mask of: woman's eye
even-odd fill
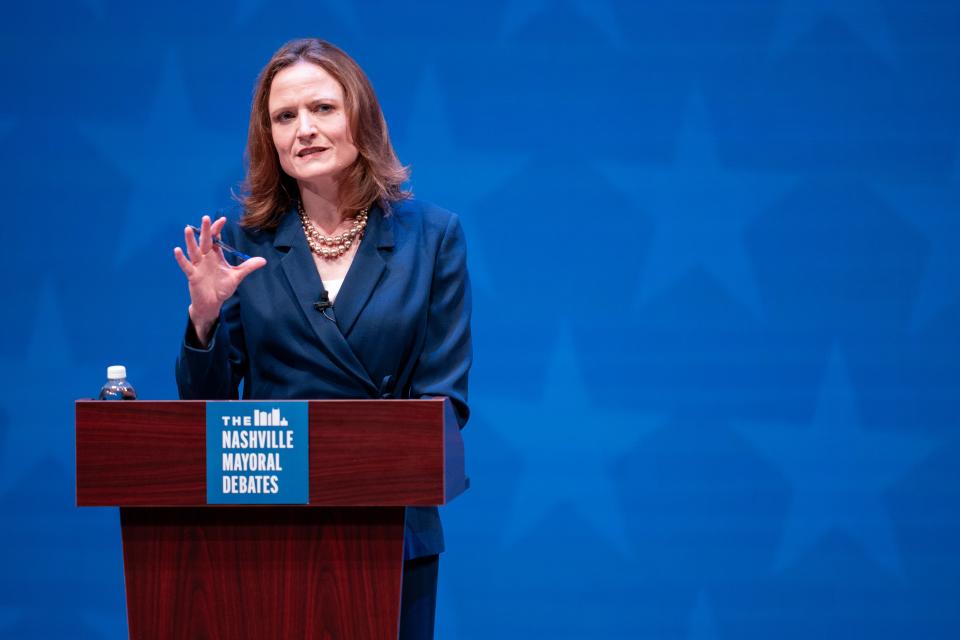
[[[286,122],[292,119],[295,116],[290,112],[282,112],[275,117],[278,122]]]
[[[329,112],[333,110],[333,106],[329,104],[320,104],[315,107],[316,111],[323,113]]]

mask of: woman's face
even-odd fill
[[[268,104],[272,136],[281,166],[287,174],[298,181],[311,183],[321,188],[335,188],[339,175],[357,159],[358,151],[353,142],[345,109],[343,88],[325,69],[312,63],[302,61],[280,71],[273,79]]]

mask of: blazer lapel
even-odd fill
[[[288,248],[280,263],[294,296],[306,319],[319,339],[346,370],[355,376],[372,395],[376,395],[378,388],[372,382],[368,373],[349,345],[337,324],[315,308],[314,304],[321,299],[324,289],[298,217],[290,211],[281,220],[274,239],[274,248]]]
[[[371,207],[364,235],[339,292],[334,307],[337,322],[344,336],[349,336],[359,316],[384,275],[387,265],[381,253],[382,250],[389,251],[394,248],[394,237],[392,227],[392,219],[384,215],[379,205]]]

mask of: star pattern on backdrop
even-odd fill
[[[211,131],[200,125],[192,108],[176,55],[171,52],[166,59],[156,95],[142,122],[128,125],[86,124],[81,129],[94,146],[129,179],[131,186],[130,200],[125,204],[117,203],[124,210],[117,217],[118,237],[111,247],[119,266],[141,250],[169,252],[172,260],[172,247],[183,244],[182,232],[167,238],[163,233],[181,229],[187,224],[198,225],[203,214],[216,214],[218,207],[228,202],[229,195],[215,193],[220,184],[210,178],[221,174],[226,181],[231,175],[241,178],[244,134],[239,131],[231,133]],[[156,247],[157,237],[162,235],[164,244]]]
[[[959,148],[949,184],[924,186],[887,184],[877,185],[877,189],[884,195],[885,199],[919,229],[929,244],[930,252],[926,262],[924,274],[913,308],[912,327],[917,331],[941,310],[960,296],[960,202],[960,150]]]
[[[104,638],[123,638],[127,636],[128,630],[128,624],[126,618],[122,614],[115,611],[107,611],[85,610],[76,614],[80,620],[84,622],[86,626]]]
[[[637,207],[654,221],[654,229],[646,265],[637,298],[637,307],[642,306],[696,268],[701,267],[757,315],[762,315],[759,291],[746,249],[744,233],[746,225],[787,190],[795,181],[784,176],[724,168],[718,157],[716,141],[707,123],[706,109],[701,95],[694,94],[685,122],[679,134],[675,161],[670,168],[630,165],[607,165],[602,170],[610,181],[635,201]]]
[[[775,563],[777,569],[783,569],[793,564],[828,533],[841,533],[860,545],[868,556],[889,572],[898,574],[901,565],[892,516],[885,504],[885,491],[934,449],[927,439],[914,434],[871,431],[862,425],[857,410],[857,399],[843,359],[838,349],[833,348],[819,393],[812,425],[802,427],[773,424],[738,424],[737,430],[784,473],[792,488],[790,505]]]
[[[872,53],[891,65],[896,65],[896,56],[885,8],[880,0],[784,0],[781,4],[771,42],[771,50],[774,55],[779,57],[792,48],[807,34],[812,31],[822,22],[828,20],[837,20],[847,27]]]
[[[19,563],[30,569],[13,584],[0,580],[0,599],[17,607],[20,614],[12,625],[0,628],[1,638],[77,638],[126,637],[126,626],[123,613],[122,556],[116,509],[76,509],[75,504],[75,473],[47,457],[42,464],[34,465],[12,486],[0,492],[0,509],[16,526],[7,532],[7,543],[0,548],[0,562],[5,567]],[[92,615],[105,617],[111,614],[115,621],[114,629],[123,633],[103,636],[83,621]],[[105,585],[94,578],[98,573],[111,577]],[[79,566],[77,571],[63,571],[73,564]],[[51,609],[48,602],[57,602],[57,607]],[[50,437],[47,432],[39,437]]]
[[[957,183],[949,150],[958,142],[956,1],[779,0],[771,3],[651,3],[506,0],[488,5],[300,2],[276,7],[260,0],[198,5],[195,13],[154,5],[71,1],[10,5],[5,49],[12,81],[5,132],[10,300],[0,410],[0,638],[126,638],[121,547],[115,510],[74,508],[72,462],[72,399],[97,393],[112,348],[105,339],[85,345],[84,292],[109,287],[119,273],[155,295],[118,293],[129,348],[148,357],[158,336],[171,335],[168,371],[178,339],[156,300],[184,295],[169,251],[201,208],[230,204],[227,188],[241,177],[247,100],[221,91],[235,81],[247,96],[252,71],[280,41],[307,32],[352,42],[382,94],[394,100],[391,134],[441,129],[449,146],[407,139],[400,158],[413,163],[416,194],[462,214],[475,282],[488,266],[493,290],[475,298],[471,407],[477,416],[464,434],[475,487],[445,515],[453,525],[437,611],[438,637],[557,637],[755,638],[794,635],[834,640],[858,633],[873,640],[960,636],[960,555],[955,454],[958,343],[947,326],[960,308]],[[730,217],[716,242],[679,236],[679,255],[651,254],[656,231],[698,229],[703,219],[673,220],[672,190],[708,214],[754,194],[722,182],[724,176],[752,173],[764,189],[769,171],[804,183],[777,197],[752,200],[745,226]],[[722,206],[686,190],[699,184],[696,172],[685,183],[679,153],[688,89],[705,93],[704,136],[689,135],[721,176],[713,186]],[[531,249],[544,265],[528,278],[512,278],[516,215],[560,239],[573,215],[582,213],[583,251],[571,254],[542,243]],[[678,402],[686,408],[630,448],[601,410],[660,411]],[[560,344],[548,294],[557,275],[573,281],[575,294],[599,300],[588,313],[563,314],[576,336]],[[466,192],[486,182],[460,178],[458,163],[487,162],[499,172],[497,153],[529,154],[517,173],[483,196]],[[183,105],[154,142],[168,156],[152,168],[142,127],[176,101],[158,91],[167,71]],[[695,250],[742,252],[762,303],[775,304],[759,322],[743,315],[754,284],[734,271],[735,261]],[[634,178],[673,177],[674,185],[627,181],[628,198],[596,170],[604,163],[636,163]],[[412,113],[423,70],[432,63],[441,99],[422,115]],[[814,239],[817,227],[843,233],[818,257],[816,246],[777,252],[799,233]],[[839,278],[816,291],[796,257],[810,257]],[[15,223],[43,218],[51,244],[38,249]],[[626,395],[612,376],[631,375],[654,388]],[[226,173],[221,156],[189,162],[219,147],[221,134],[232,148]],[[821,425],[831,412],[855,416],[837,434]],[[637,242],[603,242],[611,219]],[[590,264],[592,256],[617,273],[614,285]],[[813,297],[824,309],[799,308],[787,301]],[[610,83],[632,64],[638,82]],[[859,204],[834,225],[826,212]],[[169,48],[177,49],[181,67],[165,68]],[[546,376],[550,358],[573,363]],[[711,483],[739,469],[743,482]],[[118,245],[131,257],[117,267],[112,263]],[[711,69],[709,82],[699,84],[692,69]],[[51,83],[72,89],[51,101]],[[620,429],[630,428],[644,416],[625,415]],[[842,353],[825,349],[838,331]],[[571,547],[591,550],[563,563]],[[856,270],[882,265],[875,279]],[[621,350],[596,347],[614,336]],[[562,148],[572,132],[581,148]],[[545,401],[545,381],[558,401]],[[109,64],[118,43],[123,60]],[[172,390],[170,373],[156,382]]]
[[[99,380],[90,381],[89,370],[76,364],[64,327],[64,316],[52,284],[42,286],[32,335],[28,337],[25,360],[4,359],[2,368],[5,379],[2,383],[5,393],[2,402],[8,425],[0,454],[1,467],[0,490],[5,490],[15,485],[21,476],[34,466],[52,460],[72,473],[75,466],[74,437],[74,399],[93,396],[97,389],[91,390],[89,384],[102,384]]]
[[[3,629],[9,626],[12,626],[13,622],[19,618],[19,611],[17,608],[0,605],[0,629]]]
[[[101,20],[106,17],[106,9],[104,0],[79,0],[79,4],[85,7],[90,12],[92,16],[98,20]]]
[[[716,618],[714,612],[710,599],[705,591],[701,591],[698,595],[696,604],[691,612],[688,624],[688,629],[687,640],[719,640],[720,637],[717,628]]]
[[[70,640],[108,640],[109,636],[101,635],[97,630],[89,628],[83,621],[81,613],[73,611],[64,611],[60,609],[53,616],[48,612],[33,610],[29,614],[19,616],[12,624],[0,626],[0,637],[9,638],[70,638]],[[64,619],[71,614],[77,615],[69,622]],[[124,636],[126,635],[126,625],[124,625]],[[115,638],[123,636],[111,636]]]
[[[355,33],[360,32],[363,23],[355,7],[355,3],[345,2],[314,0],[311,4],[313,10],[326,10],[339,21],[341,25]],[[239,0],[235,5],[235,12],[233,18],[233,26],[243,26],[250,23],[264,6],[268,6],[265,0]]]
[[[549,363],[542,396],[534,402],[491,397],[481,403],[478,412],[523,459],[523,469],[516,483],[514,502],[503,532],[505,545],[515,545],[523,535],[530,533],[554,510],[571,509],[625,557],[633,557],[633,550],[627,538],[618,487],[611,466],[664,422],[660,417],[644,416],[634,411],[618,410],[596,404],[587,397],[570,329],[566,326],[561,329],[555,350]]]
[[[610,0],[508,0],[504,10],[500,31],[501,39],[515,34],[536,16],[562,4],[570,8],[606,36],[611,44],[618,47],[625,47],[625,40],[614,5]]]
[[[459,628],[459,623],[456,608],[454,604],[456,601],[450,588],[447,587],[447,583],[440,579],[438,586],[435,613],[436,617],[435,622],[435,637],[447,640],[456,640],[460,637],[456,630]]]
[[[489,292],[493,291],[478,226],[484,214],[475,207],[482,197],[494,192],[520,171],[527,161],[527,156],[519,154],[485,152],[466,149],[456,144],[440,84],[434,68],[427,68],[421,77],[408,123],[398,145],[403,154],[401,160],[412,167],[411,182],[417,196],[458,213],[467,239],[471,283],[474,289]]]

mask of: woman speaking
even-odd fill
[[[237,399],[242,381],[244,399],[325,399],[450,397],[462,428],[468,419],[467,380],[472,358],[470,327],[471,303],[463,232],[455,214],[411,199],[402,186],[408,174],[394,153],[379,103],[364,72],[345,52],[322,40],[306,39],[289,42],[274,55],[259,76],[252,105],[247,146],[248,164],[239,225],[203,217],[198,240],[192,227],[185,228],[186,253],[176,247],[174,256],[187,278],[190,296],[189,321],[175,371],[182,399]],[[445,544],[436,507],[407,509],[400,638],[433,638],[438,558]],[[235,267],[224,258],[225,244],[245,259]]]

